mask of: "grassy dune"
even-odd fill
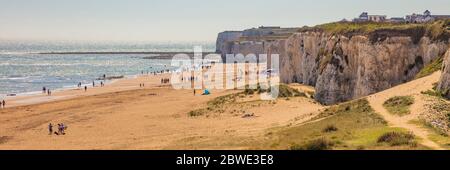
[[[295,150],[300,149],[314,150],[329,149],[427,149],[417,144],[416,138],[402,129],[388,127],[386,122],[378,115],[377,115],[369,105],[367,99],[362,99],[333,106],[324,111],[307,124],[300,125],[278,129],[275,129],[267,134],[268,139],[265,144],[270,146],[275,149],[291,149]]]

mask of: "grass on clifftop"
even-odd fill
[[[400,24],[396,23],[376,22],[365,22],[361,23],[347,22],[336,22],[334,23],[329,23],[316,26],[316,27],[325,31],[329,33],[338,34],[342,34],[355,32],[362,33],[369,33],[377,30],[384,29],[406,29],[414,27],[422,26],[424,24]]]
[[[396,115],[402,116],[410,114],[410,107],[413,103],[414,105],[414,98],[411,96],[396,96],[394,97],[393,97],[384,102],[383,105],[389,113]]]
[[[269,145],[274,149],[309,150],[350,149],[412,149],[425,148],[416,144],[416,139],[409,136],[404,137],[405,130],[398,128],[390,128],[387,124],[370,106],[366,99],[361,99],[333,106],[319,114],[316,118],[305,124],[296,126],[288,127],[268,133],[268,138],[271,138],[265,143],[272,143],[265,145]],[[401,134],[401,135],[390,137],[385,135],[390,133]]]
[[[440,58],[436,59],[429,64],[427,65],[423,68],[420,71],[415,77],[416,79],[428,76],[435,72],[440,70],[442,67],[443,61],[443,57],[438,57]]]
[[[324,24],[320,25],[310,28],[303,28],[299,30],[300,32],[305,31],[317,30],[321,30],[328,33],[337,35],[338,34],[345,35],[349,37],[353,35],[367,35],[372,43],[385,40],[387,37],[398,36],[410,36],[414,43],[418,43],[422,37],[426,36],[433,40],[439,41],[443,41],[447,42],[450,37],[450,30],[447,29],[450,27],[450,19],[446,20],[440,20],[430,23],[417,24],[413,23],[399,23],[377,22],[363,22],[359,23],[351,22],[337,22]]]

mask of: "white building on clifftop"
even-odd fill
[[[358,18],[353,19],[353,22],[370,22],[368,21],[375,22],[382,22],[386,21],[387,16],[385,15],[369,15],[368,12],[362,12],[364,13],[360,14]]]
[[[432,15],[432,13],[428,10],[427,10],[422,14],[417,14],[413,13],[412,15],[407,15],[406,17],[406,21],[410,23],[423,23],[430,22],[441,19],[450,19],[450,15]]]

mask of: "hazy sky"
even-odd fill
[[[367,11],[372,14],[385,14],[389,17],[406,15],[414,12],[421,13],[427,9],[436,14],[450,14],[450,0],[0,0],[0,39],[39,40],[61,40],[118,41],[214,41],[218,32],[226,30],[240,30],[253,27],[257,27],[261,25],[291,27],[311,25],[340,20],[344,18],[351,19],[358,15],[363,11]]]

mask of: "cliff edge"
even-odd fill
[[[300,83],[315,86],[316,91],[315,99],[324,104],[333,104],[358,98],[372,94],[412,80],[420,70],[433,61],[443,56],[449,47],[450,35],[448,28],[450,20],[441,20],[432,23],[422,24],[367,23],[333,23],[300,29],[286,37],[270,35],[254,37],[241,37],[239,41],[235,41],[226,49],[221,49],[222,54],[234,54],[241,53],[245,55],[250,53],[259,54],[280,54],[280,75],[283,83]]]

